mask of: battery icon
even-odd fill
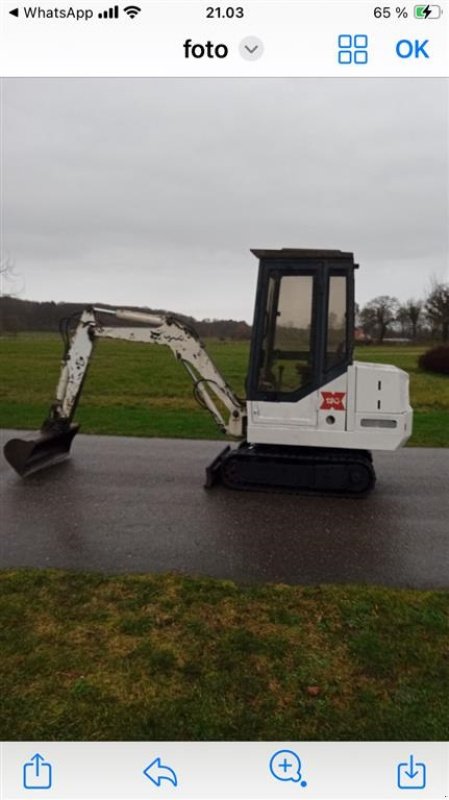
[[[439,5],[416,5],[414,8],[414,14],[415,18],[420,19],[436,19],[441,16],[442,10]]]

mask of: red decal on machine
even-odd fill
[[[344,392],[335,392],[321,391],[322,398],[322,402],[320,408],[322,410],[327,410],[344,411],[345,409],[343,401],[346,393]]]

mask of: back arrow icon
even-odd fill
[[[146,767],[143,773],[148,779],[158,787],[160,787],[162,781],[165,780],[171,783],[174,787],[178,786],[176,773],[169,767],[161,764],[161,759],[158,757]]]

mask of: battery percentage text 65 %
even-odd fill
[[[389,18],[395,15],[398,19],[404,19],[408,17],[408,12],[406,7],[397,6],[396,8],[384,7],[374,7],[374,18]]]

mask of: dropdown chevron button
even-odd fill
[[[253,61],[258,59],[262,56],[264,48],[263,42],[257,37],[253,36],[248,36],[240,42],[239,49],[240,54],[244,59]]]

